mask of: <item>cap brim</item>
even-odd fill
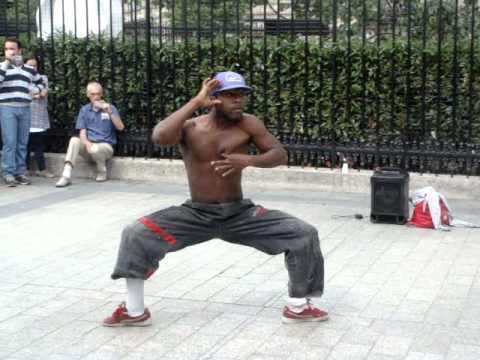
[[[243,86],[231,85],[232,86],[227,86],[217,90],[213,92],[213,95],[216,96],[220,93],[225,91],[232,90],[244,90],[248,92],[251,92],[252,90],[251,88],[247,86]]]

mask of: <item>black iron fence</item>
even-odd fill
[[[344,159],[357,168],[374,168],[378,166],[399,166],[412,171],[480,175],[480,59],[478,13],[478,0],[313,0],[309,1],[191,0],[0,0],[0,35],[18,35],[27,45],[27,50],[41,56],[41,70],[47,74],[52,85],[49,98],[53,127],[50,133],[52,151],[64,151],[80,105],[85,102],[84,89],[88,80],[98,79],[106,89],[108,99],[117,105],[128,127],[118,146],[117,153],[122,155],[175,158],[179,156],[177,149],[157,147],[151,143],[149,134],[155,123],[173,111],[195,94],[204,78],[214,71],[230,69],[243,73],[254,89],[247,111],[258,114],[287,147],[291,166],[338,167]]]

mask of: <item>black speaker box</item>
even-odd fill
[[[395,168],[383,168],[375,171],[371,178],[371,221],[376,223],[379,222],[403,224],[408,220],[409,214],[409,174],[403,170]]]

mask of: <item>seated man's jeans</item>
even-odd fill
[[[3,176],[9,175],[16,176],[25,174],[26,170],[26,158],[31,118],[30,108],[29,104],[26,106],[0,106],[0,125],[2,132],[2,140],[3,144],[2,153],[2,164]]]

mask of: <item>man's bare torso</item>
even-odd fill
[[[224,159],[223,154],[241,153],[246,155],[251,138],[243,124],[248,119],[249,115],[245,115],[238,123],[221,126],[215,123],[211,117],[205,115],[189,120],[185,125],[183,138],[180,146],[187,173],[192,201],[208,203],[222,203],[235,201],[242,198],[241,175],[240,169],[226,176],[216,173],[211,163],[213,161]]]

